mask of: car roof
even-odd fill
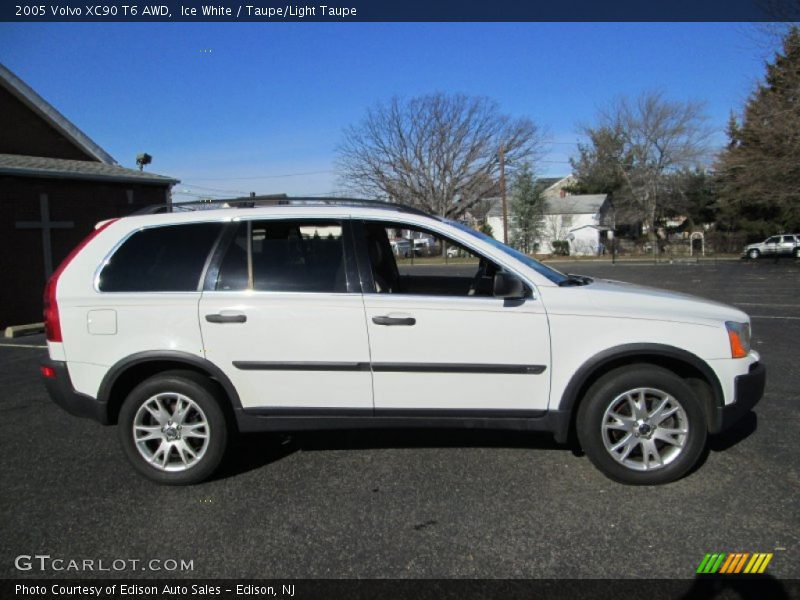
[[[399,220],[418,225],[430,225],[434,222],[442,223],[443,219],[420,210],[386,203],[372,203],[356,204],[344,202],[318,204],[292,203],[258,205],[249,207],[240,206],[236,208],[216,206],[212,209],[178,210],[171,212],[136,213],[118,220],[132,228],[174,225],[185,223],[219,222],[265,218],[346,218],[357,217],[372,220]]]
[[[148,206],[133,214],[154,214],[216,210],[228,208],[243,209],[284,206],[303,206],[307,207],[318,206],[333,206],[364,207],[395,211],[428,216],[433,216],[427,212],[415,207],[400,203],[369,199],[342,197],[306,197],[270,196],[257,197],[253,196],[222,200],[195,201]]]

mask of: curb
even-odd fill
[[[44,332],[44,323],[32,323],[34,324],[15,325],[6,327],[4,335],[5,338],[17,338],[26,335],[30,335]]]

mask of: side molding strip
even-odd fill
[[[371,368],[373,372],[440,373],[504,374],[541,374],[546,370],[546,366],[542,365],[475,364],[459,363],[372,363]],[[370,371],[370,363],[364,362],[291,362],[269,361],[234,361],[232,365],[241,370],[294,371]]]
[[[368,362],[305,362],[299,361],[295,362],[251,361],[234,361],[233,364],[237,369],[244,370],[289,371],[369,371],[370,367]]]
[[[520,365],[498,364],[420,363],[372,363],[373,372],[411,372],[434,373],[469,373],[492,374],[540,374],[545,371],[546,365]]]

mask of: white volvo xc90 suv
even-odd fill
[[[727,305],[666,291],[561,273],[463,225],[399,205],[353,200],[293,199],[207,210],[179,210],[104,221],[61,265],[45,289],[45,316],[49,355],[41,371],[53,400],[72,414],[118,426],[123,449],[137,471],[160,483],[197,483],[214,473],[234,432],[316,430],[329,428],[474,427],[551,432],[560,443],[573,433],[590,460],[611,479],[631,484],[657,484],[679,479],[698,461],[709,434],[720,432],[752,408],[763,395],[766,371],[751,347],[748,315]],[[396,257],[389,240],[421,235],[433,240],[432,257]]]

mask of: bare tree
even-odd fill
[[[701,103],[690,101],[683,102],[666,100],[660,92],[647,92],[632,101],[622,97],[598,113],[596,126],[582,128],[592,141],[598,138],[598,132],[604,132],[619,145],[611,155],[621,188],[615,195],[615,203],[623,215],[626,211],[637,215],[648,231],[652,233],[658,207],[671,198],[664,186],[667,175],[681,169],[697,167],[709,159],[708,141],[711,131],[706,125],[706,117]]]
[[[514,119],[500,112],[497,104],[488,98],[438,93],[405,100],[395,97],[385,104],[380,103],[371,108],[360,123],[345,129],[343,141],[338,149],[337,167],[343,187],[349,191],[368,196],[414,205],[439,215],[457,218],[483,199],[497,195],[499,170],[498,149],[504,147],[506,167],[513,172],[516,166],[539,158],[542,142],[540,130],[530,119],[522,118]]]
[[[469,214],[476,223],[481,226],[487,223],[490,212],[493,206],[492,202],[488,200],[481,200],[472,205],[469,210]]]

